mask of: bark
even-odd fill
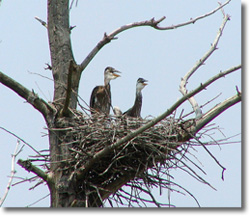
[[[68,6],[69,0],[63,0],[61,1],[57,0],[48,0],[48,32],[50,52],[51,57],[52,69],[54,81],[54,97],[53,101],[55,105],[59,106],[59,110],[64,103],[66,99],[66,93],[69,70],[73,68],[69,66],[71,61],[75,64],[71,46],[70,34],[69,19],[69,10]],[[78,74],[75,69],[72,75],[72,88],[71,95],[70,108],[76,109],[77,101],[77,95],[79,83],[80,78],[79,78]]]
[[[52,71],[54,80],[54,96],[53,103],[57,110],[57,112],[48,123],[48,128],[57,128],[61,117],[64,116],[69,116],[69,109],[76,109],[77,103],[77,95],[80,77],[74,67],[75,63],[72,51],[70,38],[69,15],[69,0],[48,0],[48,15],[47,26],[52,67]],[[63,167],[69,156],[69,151],[61,141],[60,137],[64,136],[64,132],[49,131],[49,135],[51,162],[51,173],[53,173],[53,178],[54,184],[50,185],[51,197],[51,207],[68,207],[73,200],[70,196],[71,192],[70,186],[65,180],[71,174],[63,172]]]

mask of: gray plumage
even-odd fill
[[[146,86],[148,81],[142,78],[140,78],[137,80],[136,89],[136,95],[134,105],[129,109],[125,112],[122,114],[130,117],[137,117],[135,118],[141,117],[142,98],[142,92],[141,94],[142,89]]]
[[[111,67],[107,67],[104,72],[104,86],[96,86],[93,90],[90,99],[90,104],[91,114],[99,113],[109,115],[110,111],[111,103],[111,93],[110,80],[116,79],[116,78],[121,76],[115,73],[121,73],[115,69]]]

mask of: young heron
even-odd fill
[[[90,102],[91,114],[94,114],[98,112],[102,114],[104,114],[109,115],[110,111],[111,103],[111,92],[110,81],[117,78],[118,77],[120,77],[120,75],[116,73],[120,73],[120,72],[112,67],[107,67],[104,72],[104,86],[96,86],[93,90],[90,98]]]
[[[136,96],[135,101],[133,107],[129,109],[125,112],[122,114],[124,115],[132,117],[142,117],[140,116],[142,104],[142,92],[141,94],[142,89],[146,86],[148,81],[142,78],[140,78],[137,80],[136,89]]]

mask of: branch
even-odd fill
[[[221,6],[219,6],[215,9],[210,12],[207,13],[203,15],[199,16],[194,19],[189,19],[191,20],[180,24],[174,25],[167,27],[158,27],[158,25],[156,29],[161,30],[169,30],[174,29],[185,26],[190,24],[194,24],[197,21],[204,18],[209,16],[213,14],[224,7],[225,6],[230,3],[231,0],[226,1],[224,4],[218,4]]]
[[[18,152],[19,144],[20,146],[20,141],[18,140],[16,145],[14,153],[12,155],[11,169],[11,173],[9,181],[7,185],[6,191],[5,192],[3,196],[0,200],[0,207],[1,207],[5,200],[7,196],[11,186],[15,173],[16,173],[15,168],[15,161],[16,157],[20,152],[21,150],[19,150]],[[24,147],[20,148],[22,149]]]
[[[0,126],[0,130],[1,129],[17,138],[17,139],[21,141],[35,152],[39,155],[42,156],[39,151],[36,150],[32,145],[28,143],[24,140],[18,136],[14,133]]]
[[[241,65],[234,67],[227,70],[218,74],[211,78],[203,84],[202,84],[198,87],[192,91],[188,93],[176,102],[166,111],[162,114],[143,126],[139,128],[133,132],[130,133],[113,144],[109,146],[107,146],[102,150],[95,154],[92,159],[87,162],[86,162],[85,166],[80,168],[78,173],[77,174],[77,178],[82,178],[87,171],[99,160],[104,156],[108,154],[113,150],[117,148],[123,144],[129,141],[148,129],[149,128],[155,125],[162,120],[171,114],[183,103],[191,97],[198,93],[207,87],[218,79],[224,76],[240,69]],[[210,121],[214,118],[221,112],[219,112],[214,115],[210,116],[211,117],[206,120],[210,119]],[[196,132],[197,132],[203,127],[197,127],[196,125]],[[206,124],[209,122],[209,121],[207,121]],[[199,125],[202,126],[202,124]]]
[[[180,91],[183,95],[183,96],[187,94],[188,92],[188,90],[186,88],[187,82],[188,84],[188,79],[197,71],[199,67],[203,65],[204,63],[212,54],[217,48],[218,43],[220,38],[222,35],[223,30],[226,24],[229,19],[229,17],[227,14],[224,18],[222,23],[216,36],[214,41],[209,50],[195,65],[190,71],[188,71],[186,75],[181,79],[180,90]],[[194,112],[195,110],[196,118],[198,119],[202,117],[202,111],[199,106],[194,97],[191,97],[188,99],[193,108]]]
[[[180,24],[168,26],[169,27],[159,27],[159,23],[161,23],[166,17],[164,16],[158,20],[156,20],[153,18],[149,20],[138,22],[133,23],[122,26],[109,34],[108,35],[105,33],[103,38],[92,50],[79,66],[79,71],[82,72],[101,49],[104,46],[112,40],[117,39],[116,35],[120,34],[122,32],[132,28],[144,26],[148,26],[158,30],[170,30],[174,29],[191,24],[193,24],[197,21],[213,14],[222,8],[230,2],[232,0],[228,0],[228,1],[218,7],[212,11],[203,15],[199,16],[194,19],[191,19],[191,20]]]
[[[1,72],[0,73],[0,83],[1,83],[12,90],[24,99],[29,103],[44,116],[44,117],[48,122],[48,118],[50,113],[55,111],[51,106],[42,99],[38,97],[38,96],[32,89],[32,92],[23,86],[19,83],[14,80]]]
[[[238,93],[234,96],[229,98],[220,104],[216,106],[209,111],[204,115],[202,119],[198,120],[195,127],[191,127],[191,130],[187,131],[191,137],[197,141],[208,153],[214,160],[222,169],[222,180],[224,180],[224,172],[226,169],[225,167],[220,164],[220,163],[215,157],[200,140],[196,137],[195,138],[195,133],[196,133],[201,129],[207,124],[219,115],[230,107],[236,104],[241,101],[241,93],[236,92]]]
[[[67,86],[65,102],[64,101],[64,106],[59,115],[62,116],[67,116],[67,118],[70,114],[69,106],[70,102],[70,100],[72,92],[72,75],[75,70],[75,68],[73,60],[70,61],[68,76]]]
[[[42,170],[33,165],[29,160],[24,161],[24,160],[19,159],[17,163],[27,171],[30,172],[34,173],[36,175],[42,179],[50,185],[52,183],[52,179]]]
[[[194,130],[196,133],[215,118],[227,109],[232,106],[236,104],[241,101],[241,94],[238,93],[234,96],[229,98],[223,102],[213,108],[206,113],[201,119],[196,122],[196,126]]]

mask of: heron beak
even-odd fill
[[[114,72],[113,70],[113,75],[116,77],[120,77],[122,76],[116,73],[122,73],[120,71],[116,70]]]
[[[145,82],[148,82],[148,80],[144,80],[143,85],[145,86],[149,84]]]

